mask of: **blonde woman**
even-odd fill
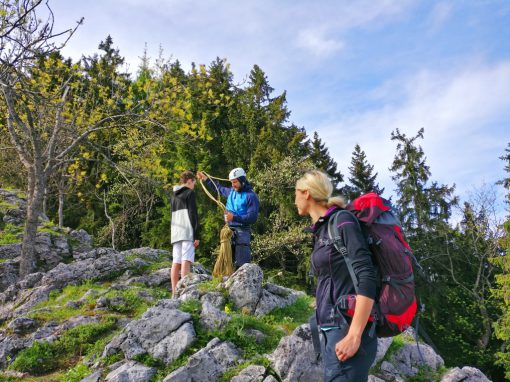
[[[297,181],[295,191],[295,202],[299,215],[311,217],[312,223],[311,230],[314,235],[314,245],[311,257],[312,267],[317,278],[316,301],[316,313],[317,323],[324,338],[322,351],[324,364],[324,381],[331,382],[349,381],[362,382],[368,380],[368,371],[375,358],[377,347],[377,337],[369,329],[372,325],[367,325],[376,294],[376,272],[371,255],[356,218],[348,212],[340,213],[346,206],[342,198],[332,196],[333,186],[325,173],[315,170],[306,173]],[[344,296],[356,294],[344,257],[336,249],[329,238],[328,231],[328,221],[339,212],[337,226],[358,280],[358,293],[356,297],[356,308],[352,317],[338,307],[337,302]]]

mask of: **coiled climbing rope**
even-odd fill
[[[233,234],[233,232],[226,222],[220,232],[220,247],[218,256],[213,269],[213,277],[222,279],[225,276],[230,276],[234,271],[232,256],[232,250],[231,241]],[[210,193],[204,185],[201,179],[199,179],[201,185],[206,195],[216,203],[222,210],[225,215],[226,211],[226,207],[220,200],[220,192],[215,182],[212,182],[216,189],[218,197],[216,198]],[[228,181],[228,179],[217,178],[211,176],[204,171],[202,171],[207,177],[211,179],[224,180]]]

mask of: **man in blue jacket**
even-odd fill
[[[251,250],[250,246],[251,238],[251,232],[250,225],[256,222],[259,211],[259,199],[247,180],[245,171],[241,168],[235,168],[229,174],[229,179],[231,183],[231,188],[222,186],[218,182],[214,182],[210,179],[202,172],[197,172],[197,177],[206,181],[207,187],[214,191],[218,189],[221,194],[227,198],[226,209],[224,217],[229,226],[233,230],[232,247],[235,258],[235,265],[239,267],[251,261]]]

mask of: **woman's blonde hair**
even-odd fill
[[[306,172],[296,183],[296,189],[303,191],[308,190],[312,198],[318,203],[322,203],[328,207],[335,205],[339,207],[344,208],[346,204],[344,198],[339,196],[332,197],[333,186],[329,178],[324,172],[317,170],[312,170]]]

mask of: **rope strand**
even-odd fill
[[[232,231],[226,222],[220,232],[220,246],[218,258],[216,260],[213,270],[213,277],[222,279],[225,276],[230,276],[234,271],[232,259],[232,249],[231,240],[234,232]],[[216,203],[222,210],[225,214],[226,206],[220,201],[220,193],[218,187],[214,181],[212,182],[217,191],[218,197],[217,199],[210,193],[204,185],[201,178],[199,180],[202,188],[208,197]],[[205,172],[202,172],[209,178],[221,180],[227,180],[211,176]]]

